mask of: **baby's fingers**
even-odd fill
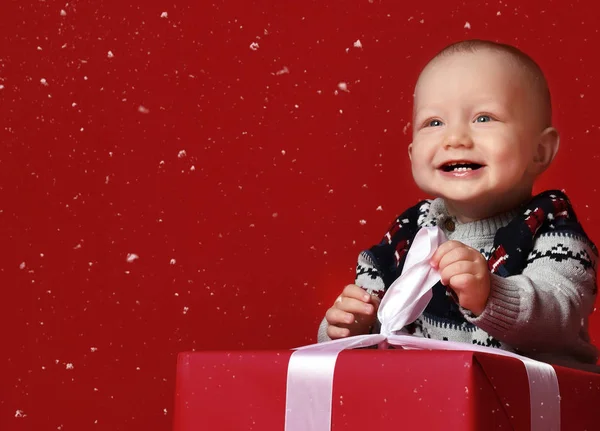
[[[375,309],[373,304],[364,302],[361,300],[343,296],[340,296],[332,308],[336,308],[355,315],[370,315],[374,313]]]
[[[329,325],[327,329],[327,334],[332,340],[347,337],[350,335],[350,331],[348,328]]]
[[[337,326],[342,325],[349,325],[355,322],[355,318],[353,314],[345,311],[338,308],[333,307],[328,309],[326,313],[325,317],[329,325]]]
[[[440,261],[449,253],[453,250],[459,249],[465,245],[459,242],[451,240],[444,243],[440,245],[434,253],[430,260],[430,265],[435,268],[438,268],[440,265]]]
[[[370,295],[361,287],[354,284],[350,284],[345,287],[340,297],[346,297],[351,298],[365,302],[368,302],[370,299]]]
[[[456,276],[462,274],[474,274],[477,268],[474,263],[470,261],[463,260],[452,263],[447,266],[443,267],[440,273],[441,283],[446,286],[449,284],[451,279]]]

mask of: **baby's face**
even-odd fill
[[[422,73],[415,89],[413,139],[409,151],[414,179],[420,188],[431,195],[444,198],[449,209],[459,213],[467,207],[477,217],[485,217],[517,206],[530,196],[536,173],[534,167],[535,147],[544,128],[541,118],[536,112],[537,105],[532,99],[535,95],[525,72],[515,65],[506,54],[483,50],[473,53],[457,53],[434,60]]]

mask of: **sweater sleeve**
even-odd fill
[[[331,341],[331,338],[327,335],[328,323],[327,321],[324,317],[319,326],[317,338],[317,342],[319,343],[329,341]]]
[[[494,337],[526,355],[542,357],[550,355],[587,363],[595,363],[598,355],[597,349],[591,344],[588,332],[588,317],[593,310],[596,294],[596,276],[597,254],[591,243],[585,238],[567,233],[550,232],[539,236],[527,261],[527,265],[521,274],[504,278],[491,274],[491,292],[484,312],[476,318],[465,311],[465,318]]]

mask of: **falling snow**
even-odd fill
[[[276,72],[277,77],[278,76],[286,74],[289,74],[290,72],[287,66],[284,66],[283,68]]]
[[[467,29],[471,29],[471,24],[468,22],[467,21],[464,25],[464,28]]]
[[[138,112],[144,114],[148,114],[150,112],[148,108],[147,108],[142,105],[141,104],[138,108]]]
[[[19,267],[21,270],[25,269],[26,265],[25,261],[24,263],[23,261],[19,266]]]
[[[165,10],[165,12],[162,12],[160,16],[162,18],[168,18],[168,14]]]
[[[114,55],[112,51],[108,51],[107,56],[109,59],[114,58]]]
[[[251,50],[256,51],[259,49],[259,44],[256,42],[252,42],[249,47]]]
[[[15,414],[15,418],[23,418],[27,416],[24,412],[23,410],[16,410]]]
[[[359,224],[364,225],[367,223],[366,220],[362,219],[359,221]]]
[[[183,308],[183,313],[184,315],[187,314],[187,313],[189,309],[189,307],[185,306]]]
[[[67,12],[65,10],[61,10],[60,12],[60,16],[64,16],[63,17],[67,15]]]
[[[46,79],[45,78],[41,78],[40,81],[41,84],[45,86],[48,86],[49,85]]]
[[[177,157],[180,159],[185,158],[187,156],[187,152],[184,150],[180,150]]]
[[[347,83],[343,82],[339,82],[337,88],[341,91],[347,92],[349,91],[348,88]]]
[[[361,42],[360,40],[356,40],[353,45],[356,49],[357,48],[361,49],[363,47]]]
[[[176,259],[172,258],[170,261],[170,265],[175,265],[176,263]]]
[[[74,365],[71,363],[67,363],[65,367],[66,367],[67,370],[72,370],[74,369]]]
[[[133,253],[128,253],[127,256],[126,261],[129,263],[131,263],[140,258],[139,257],[137,254]]]

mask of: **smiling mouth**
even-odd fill
[[[451,162],[441,165],[440,169],[445,172],[464,172],[468,171],[477,170],[483,167],[483,165],[471,162]]]

